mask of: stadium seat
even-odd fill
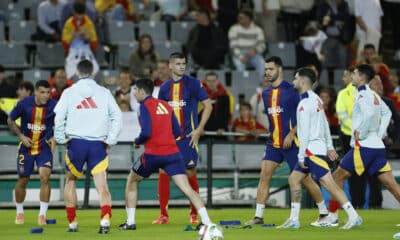
[[[36,44],[37,48],[35,59],[35,66],[41,68],[59,68],[64,67],[65,63],[65,59],[63,46],[59,43],[52,44],[48,43],[39,42]]]
[[[295,44],[290,42],[276,42],[274,43],[269,43],[268,45],[268,49],[267,58],[271,56],[278,56],[282,59],[283,65],[286,68],[295,68],[296,66],[296,53]]]
[[[194,22],[171,22],[171,39],[169,40],[179,42],[183,44],[185,44],[189,35],[190,30],[197,24]]]
[[[109,164],[109,171],[122,172],[126,172],[130,171],[134,159],[132,150],[132,146],[131,144],[121,145],[119,144],[112,147],[109,152],[109,157],[111,164]]]
[[[4,22],[0,22],[0,42],[5,42],[6,38],[5,40],[5,31]]]
[[[119,85],[118,79],[119,77],[119,71],[117,70],[101,70],[96,74],[95,79],[96,81],[102,85],[107,88],[108,88],[113,94]]]
[[[0,150],[2,157],[2,161],[0,161],[0,174],[6,174],[15,173],[16,175],[16,156],[18,148],[18,144],[5,145],[7,144],[1,144],[0,146]]]
[[[292,82],[294,78],[294,70],[288,69],[284,69],[283,72],[283,79],[287,81]]]
[[[104,46],[100,45],[99,45],[96,50],[95,52],[95,56],[98,63],[100,67],[101,68],[105,68],[109,67],[109,63],[107,62],[105,54],[106,54],[104,50]]]
[[[124,21],[110,21],[108,24],[110,41],[112,44],[127,43],[131,42],[135,40],[134,29],[134,25],[132,22]]]
[[[117,57],[118,66],[123,66],[125,67],[129,65],[129,60],[131,53],[137,49],[138,43],[136,42],[130,42],[132,43],[118,44]]]
[[[138,15],[139,19],[149,19],[154,12],[154,11],[156,7],[156,3],[152,1],[150,2],[150,6],[151,5],[149,9],[146,9],[144,5],[142,0],[133,0],[134,10],[135,8],[135,13]]]
[[[167,41],[167,33],[166,22],[158,21],[141,21],[139,24],[139,36],[143,34],[148,34],[152,36],[153,43],[154,42],[163,42]]]
[[[224,70],[198,70],[197,73],[197,79],[201,80],[205,79],[207,73],[212,71],[216,73],[218,76],[218,78],[223,85],[226,86],[226,75]]]
[[[254,145],[252,144],[236,144],[235,147],[235,159],[236,159],[239,170],[244,171],[259,171],[261,168],[261,161],[263,157],[263,154],[265,150],[265,145],[261,144]]]
[[[35,5],[36,9],[40,3],[41,2],[43,1],[41,0],[18,0],[17,4],[22,8],[27,8],[34,7]]]
[[[234,157],[232,146],[231,144],[215,144],[213,145],[212,160],[212,169],[215,170],[235,170],[237,167],[235,162]],[[207,158],[204,159],[207,161]]]
[[[33,83],[34,83],[40,80],[47,80],[50,78],[51,74],[51,72],[46,70],[34,69],[30,69],[28,70],[24,70],[23,73],[23,80],[25,81],[29,81]]]
[[[342,79],[343,77],[344,69],[335,69],[334,72],[334,79],[333,86],[336,91],[338,91],[344,87],[344,84]]]
[[[168,42],[155,42],[154,45],[155,51],[158,52],[159,55],[161,59],[168,59],[171,53],[176,52],[182,52],[182,48],[181,43],[176,42],[172,42],[166,41]]]
[[[0,43],[0,51],[1,55],[0,60],[0,64],[7,68],[17,68],[19,69],[28,68],[30,65],[27,60],[27,52],[25,47],[23,44],[11,43]]]
[[[14,3],[8,3],[6,8],[5,9],[5,14],[7,18],[8,21],[13,20],[24,20],[25,18],[24,8],[20,7],[18,4]],[[6,1],[2,1],[0,2],[4,2]]]
[[[235,102],[239,102],[237,97],[239,93],[245,94],[245,97],[247,101],[249,100],[252,95],[256,92],[256,88],[259,86],[258,75],[256,71],[243,71],[245,72],[237,71],[232,71],[231,74],[231,86],[230,88],[235,98]]]
[[[21,20],[23,21],[15,20],[11,20],[13,21],[9,21],[9,40],[12,41],[24,43],[30,43],[31,41],[31,35],[35,33],[36,31],[36,23],[33,21],[29,21]]]
[[[320,79],[319,77],[320,84],[323,86],[327,86],[325,87],[329,86],[329,75],[327,70],[325,69],[323,69],[320,74]]]

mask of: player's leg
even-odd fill
[[[125,199],[126,207],[127,219],[125,223],[120,225],[120,229],[123,230],[135,230],[136,228],[135,218],[135,214],[137,203],[137,188],[138,184],[143,178],[131,170],[131,171],[127,178],[125,193]]]
[[[182,174],[176,174],[178,175],[174,175],[171,177],[178,188],[186,195],[197,210],[200,215],[202,223],[208,226],[211,222],[206,209],[202,200],[197,192],[195,192],[189,184],[188,178],[186,175]]]
[[[51,190],[50,185],[50,179],[51,169],[47,167],[40,167],[39,170],[40,180],[41,184],[40,191],[40,210],[38,218],[38,224],[41,225],[45,225],[46,223],[46,213],[47,213]]]
[[[300,171],[296,170],[292,171],[289,177],[289,181],[291,197],[291,208],[290,217],[287,219],[285,223],[277,227],[278,228],[299,228],[300,226],[299,220],[299,216],[301,204],[302,191],[301,184],[302,180],[306,177],[306,174]]]
[[[393,175],[392,171],[386,171],[388,172],[384,172],[379,175],[378,178],[382,183],[396,199],[400,204],[400,186],[396,181]]]
[[[256,208],[255,217],[251,220],[246,222],[246,225],[261,224],[263,223],[263,216],[266,202],[269,196],[269,192],[270,186],[269,186],[272,176],[279,164],[279,163],[274,161],[268,160],[262,160],[261,165],[261,169],[258,187],[257,186]]]
[[[335,182],[335,181],[330,173],[329,171],[326,175],[321,178],[320,177],[320,182],[325,189],[331,194],[334,199],[339,202],[342,207],[346,212],[348,216],[348,222],[341,228],[346,230],[362,224],[362,220],[359,216],[349,200],[347,198],[344,192]]]
[[[339,201],[334,198],[336,197],[332,196],[329,202],[329,221],[332,226],[338,226],[338,209],[339,209],[341,205]],[[348,171],[339,166],[333,173],[332,176],[336,184],[339,188],[343,190],[344,182],[347,179],[351,176],[351,173]]]
[[[194,191],[198,193],[199,193],[199,187],[196,168],[192,168],[190,169],[186,169],[186,171],[188,179],[189,184]],[[197,218],[197,210],[193,203],[191,201],[190,204],[190,222],[193,224],[198,224],[199,222]]]
[[[77,194],[76,191],[76,183],[77,177],[75,177],[70,171],[66,171],[66,175],[64,191],[64,198],[66,210],[67,217],[69,224],[68,232],[74,232],[78,231],[78,225],[76,215]]]
[[[170,194],[170,178],[167,173],[161,169],[159,169],[158,188],[158,193],[160,208],[160,214],[158,218],[151,223],[154,224],[165,224],[169,223],[168,214],[168,205]]]
[[[26,193],[26,187],[28,183],[30,178],[30,174],[31,174],[33,170],[34,164],[33,158],[21,151],[23,149],[19,149],[19,151],[17,157],[17,168],[18,178],[17,182],[15,186],[16,211],[16,215],[15,224],[23,224],[24,222],[24,213],[23,204],[25,199]]]

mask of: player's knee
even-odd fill
[[[40,175],[40,181],[42,185],[46,185],[49,184],[50,178],[48,175]]]
[[[301,186],[301,179],[299,179],[295,176],[294,175],[290,175],[288,181],[290,186],[293,187]]]
[[[17,187],[27,188],[26,187],[29,181],[29,178],[23,177],[21,178],[19,178],[17,182]]]

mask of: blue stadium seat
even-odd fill
[[[24,43],[30,43],[31,41],[31,35],[35,33],[37,24],[33,21],[29,21],[21,20],[23,21],[15,20],[11,20],[13,21],[9,21],[9,40],[12,41]]]
[[[50,78],[51,74],[51,72],[47,70],[34,69],[30,69],[28,70],[24,70],[23,73],[23,80],[25,81],[29,81],[33,83],[34,83],[40,80],[47,80]]]
[[[42,0],[18,0],[17,4],[21,7],[24,8],[37,7],[38,7],[38,6]]]
[[[278,56],[282,59],[283,65],[286,68],[295,68],[296,66],[296,53],[295,44],[291,42],[276,42],[274,43],[269,43],[268,46],[268,50],[267,57],[274,56]]]
[[[183,44],[187,42],[187,39],[189,35],[190,31],[196,24],[196,22],[191,22],[187,21],[189,22],[171,22],[171,41],[175,41],[183,43]]]
[[[4,22],[0,22],[0,42],[4,42],[6,40],[5,37],[5,33]]]
[[[0,51],[1,55],[0,60],[0,64],[7,68],[16,68],[21,69],[30,67],[30,65],[27,60],[27,52],[25,47],[23,44],[11,43],[0,43]]]
[[[181,43],[176,42],[172,42],[166,41],[168,42],[155,42],[154,45],[155,51],[158,52],[159,55],[161,59],[168,59],[170,54],[174,52],[182,52],[182,48]]]
[[[163,42],[167,41],[167,35],[166,22],[158,21],[141,21],[139,24],[139,36],[143,34],[148,34],[152,36],[153,42]]]
[[[136,42],[132,42],[128,44],[118,44],[117,59],[118,65],[121,66],[125,66],[125,67],[129,65],[129,60],[131,53],[137,49],[138,43]]]
[[[135,40],[134,29],[134,25],[132,22],[124,21],[110,21],[108,24],[109,33],[110,41],[113,44],[126,43],[131,42]]]
[[[25,18],[24,8],[19,6],[18,4],[14,3],[8,3],[6,9],[4,10],[5,12],[6,17],[8,21],[13,20],[24,20]],[[6,1],[2,1],[0,2],[4,2]]]
[[[61,43],[56,43],[54,44],[39,42],[37,44],[36,42],[37,50],[35,58],[35,66],[41,68],[59,68],[64,67],[65,63],[64,49]]]

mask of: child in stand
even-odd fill
[[[239,110],[239,117],[234,120],[233,127],[233,131],[235,132],[244,133],[248,135],[246,136],[239,136],[234,139],[237,141],[255,141],[257,140],[259,135],[263,133],[267,133],[268,131],[261,124],[257,122],[252,114],[252,108],[251,106],[248,102],[244,102],[240,105]]]

